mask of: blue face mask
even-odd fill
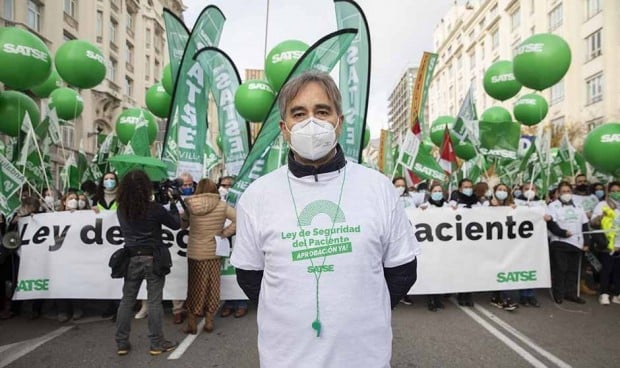
[[[603,190],[596,190],[594,193],[599,200],[603,199],[605,196],[605,191]]]
[[[116,181],[113,179],[105,179],[103,185],[104,183],[104,188],[109,190],[114,189],[116,185]]]
[[[434,192],[430,194],[433,201],[441,201],[443,198],[443,193],[441,192]]]
[[[473,188],[466,188],[462,189],[462,194],[464,194],[466,196],[471,196],[473,193]]]
[[[522,195],[522,191],[520,190],[516,190],[513,192],[513,196],[516,198],[520,197]]]
[[[181,191],[182,195],[187,196],[193,194],[193,188],[189,187],[183,187]]]

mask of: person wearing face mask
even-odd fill
[[[449,202],[444,198],[446,197],[443,188],[440,184],[436,184],[431,185],[429,197],[428,197],[426,202],[425,202],[419,206],[420,209],[425,210],[429,208],[440,208],[449,207]],[[438,294],[432,294],[427,296],[427,307],[429,311],[435,312],[445,307],[441,300],[442,296]]]
[[[226,200],[228,193],[234,182],[234,178],[230,176],[225,176],[219,178],[217,186],[218,186],[218,192],[220,195],[221,200]]]
[[[577,207],[581,207],[585,211],[587,216],[590,218],[593,210],[600,201],[600,200],[594,193],[590,192],[590,186],[587,179],[586,175],[582,174],[575,175],[575,181],[573,197],[573,201]]]
[[[401,177],[397,177],[392,180],[396,192],[399,198],[399,201],[404,208],[410,207],[415,208],[416,206],[411,195],[409,193],[407,187],[405,178]]]
[[[589,221],[584,210],[573,202],[572,186],[567,182],[563,182],[558,185],[558,200],[549,205],[549,214],[552,218],[547,225],[551,235],[549,247],[550,251],[550,260],[552,279],[552,290],[554,301],[559,304],[566,300],[580,304],[584,304],[585,300],[579,297],[577,291],[581,251],[587,251],[590,237],[586,234],[589,229]]]
[[[113,172],[106,172],[100,180],[94,200],[95,204],[92,209],[96,212],[98,212],[103,210],[116,211],[118,206],[117,207],[116,197],[118,180],[118,176]]]
[[[42,200],[41,206],[45,212],[52,212],[60,210],[60,203],[57,198],[59,197],[56,191],[52,188],[45,188],[42,193],[43,197],[43,202]]]
[[[597,198],[599,202],[605,201],[606,197],[606,189],[604,184],[599,182],[591,184],[591,191]]]
[[[494,195],[490,202],[490,206],[496,207],[505,206],[516,208],[511,194],[507,185],[500,183],[495,186],[492,190]],[[492,293],[491,304],[493,306],[508,311],[513,311],[518,308],[518,304],[514,303],[510,297],[510,293],[506,291],[495,291]]]
[[[345,127],[341,96],[335,83],[328,73],[313,70],[304,72],[288,80],[278,94],[281,133],[291,149],[288,158],[288,164],[254,181],[245,191],[236,205],[237,217],[236,243],[232,252],[231,263],[236,268],[238,283],[250,300],[258,301],[258,347],[260,367],[339,367],[348,366],[389,367],[392,347],[391,310],[412,286],[416,278],[416,259],[419,249],[410,223],[394,192],[394,186],[383,174],[347,160],[338,140]]]
[[[607,241],[607,244],[605,248],[597,252],[597,257],[603,266],[600,272],[599,304],[608,305],[611,303],[620,304],[620,181],[613,181],[608,184],[607,196],[606,200],[599,203],[593,211],[591,223],[594,228],[605,230],[604,234]]]
[[[515,185],[512,190],[512,199],[521,198],[523,193],[521,185]]]
[[[86,210],[91,208],[90,203],[90,201],[85,193],[79,193],[78,196],[78,205],[77,209],[80,210]]]
[[[477,182],[474,187],[474,194],[478,199],[479,204],[482,206],[489,206],[490,202],[493,198],[493,191],[486,182]]]

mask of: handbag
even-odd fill
[[[170,273],[172,265],[171,255],[169,250],[166,245],[161,244],[153,247],[153,273],[158,276],[164,276]]]
[[[111,276],[113,279],[126,277],[130,259],[126,249],[124,247],[115,251],[111,256],[109,260],[108,264],[111,269]]]

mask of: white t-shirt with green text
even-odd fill
[[[261,367],[389,367],[392,342],[390,297],[382,268],[399,266],[411,262],[420,251],[410,223],[390,181],[378,172],[350,162],[342,170],[318,175],[318,181],[312,176],[295,178],[286,166],[256,180],[243,194],[237,206],[237,241],[230,261],[235,267],[246,270],[264,270],[257,314],[259,355]],[[317,311],[316,268],[321,268],[318,293],[321,328],[319,338],[312,326]],[[338,207],[343,180],[342,199]]]

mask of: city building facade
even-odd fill
[[[570,69],[560,82],[542,92],[549,105],[549,112],[544,122],[558,128],[578,125],[586,132],[603,123],[620,119],[620,82],[620,71],[618,67],[620,60],[620,1],[614,0],[480,0],[455,3],[434,31],[434,50],[439,56],[429,94],[429,122],[441,115],[455,116],[470,86],[474,89],[478,115],[491,106],[502,106],[511,111],[514,103],[519,96],[533,91],[523,87],[517,96],[504,102],[494,100],[483,90],[483,77],[486,69],[498,60],[512,60],[516,48],[531,35],[539,33],[553,33],[565,39],[571,48],[572,58]]]
[[[407,67],[388,98],[388,129],[394,133],[394,145],[398,145],[404,138],[406,130],[411,128],[411,120],[410,122],[412,91],[415,81],[417,75],[418,67]]]

